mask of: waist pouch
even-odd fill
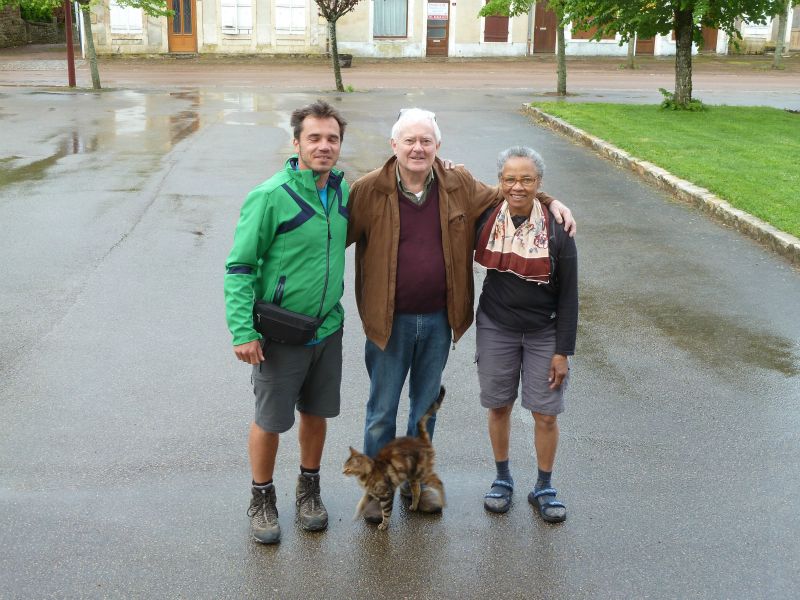
[[[285,309],[271,302],[260,300],[255,302],[253,311],[254,329],[267,339],[280,343],[294,345],[303,345],[313,340],[317,330],[324,319],[312,317]]]

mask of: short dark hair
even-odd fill
[[[340,131],[340,140],[343,140],[345,129],[347,123],[338,110],[323,100],[320,99],[315,102],[304,107],[294,110],[291,116],[290,125],[292,126],[294,139],[299,140],[302,130],[305,118],[311,116],[317,118],[332,118],[336,120],[339,125]]]

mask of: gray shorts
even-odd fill
[[[513,331],[499,327],[484,313],[479,310],[476,319],[476,362],[478,366],[481,405],[486,408],[497,408],[513,404],[517,397],[521,374],[522,386],[522,406],[531,411],[547,415],[557,415],[563,412],[565,407],[564,397],[569,379],[569,373],[558,390],[549,389],[548,377],[551,360],[555,351],[556,337],[555,323],[537,332]]]
[[[255,423],[267,432],[283,433],[291,428],[295,419],[295,410],[312,415],[328,418],[338,416],[340,409],[340,390],[342,367],[342,329],[313,346],[294,346],[272,342],[267,345],[264,362],[253,367],[252,376],[255,398]]]

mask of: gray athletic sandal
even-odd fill
[[[509,509],[511,505],[513,490],[513,483],[506,480],[498,480],[493,481],[491,489],[484,497],[484,508],[489,511],[495,513],[506,513]]]
[[[543,520],[549,523],[556,523],[563,522],[566,518],[566,508],[563,503],[555,500],[557,493],[556,489],[551,487],[540,489],[535,489],[528,494],[528,501],[536,508]]]

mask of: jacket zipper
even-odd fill
[[[325,279],[320,306],[317,315],[318,319],[322,312],[323,307],[329,280],[330,258],[331,235],[329,215],[326,214],[327,229],[326,252],[326,266]]]

